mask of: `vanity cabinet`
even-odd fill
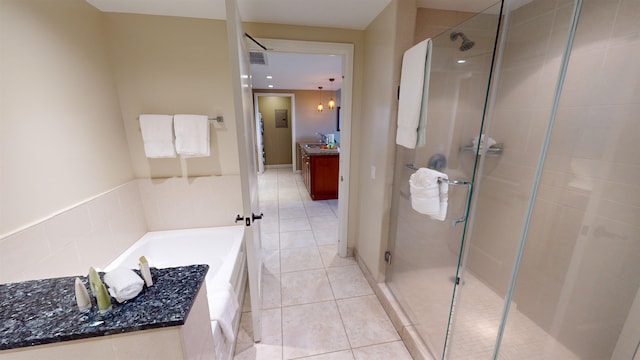
[[[314,200],[338,199],[339,170],[339,154],[314,154],[302,149],[302,172],[305,185],[313,201]]]

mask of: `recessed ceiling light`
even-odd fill
[[[274,78],[270,75],[267,75],[266,77],[267,79],[271,79]]]
[[[457,61],[458,64],[463,64],[467,62],[466,60],[462,59],[458,60]]]
[[[273,85],[268,85],[269,88],[273,88],[275,86]]]

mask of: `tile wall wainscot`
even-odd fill
[[[90,266],[104,267],[148,231],[233,225],[236,213],[242,213],[242,207],[239,175],[223,175],[225,176],[179,177],[160,179],[137,179],[62,211],[24,229],[0,238],[0,283],[5,283],[46,278],[85,274]]]
[[[138,184],[147,225],[149,231],[153,231],[220,226],[234,225],[235,215],[242,212],[242,200],[239,175],[224,175],[220,176],[176,177],[157,179],[139,179]]]
[[[137,181],[133,180],[107,192],[55,214],[50,217],[19,231],[0,238],[0,283],[18,282],[28,280],[86,274],[90,266],[103,267],[137,240],[148,230]]]

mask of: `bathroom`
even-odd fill
[[[231,80],[225,21],[123,14],[104,14],[82,1],[2,1],[0,14],[2,55],[3,106],[1,124],[0,283],[84,273],[91,264],[108,262],[148,230],[229,225],[242,210]],[[625,323],[637,322],[637,293],[638,222],[638,149],[634,145],[639,123],[632,120],[639,104],[638,72],[640,8],[637,1],[584,1],[560,103],[558,113],[570,117],[551,131],[550,163],[561,175],[545,174],[538,195],[552,200],[551,209],[541,213],[550,222],[529,231],[552,231],[573,242],[527,243],[544,262],[529,268],[526,247],[523,254],[523,273],[547,268],[553,277],[561,258],[572,258],[574,246],[581,250],[583,266],[573,266],[573,276],[580,276],[580,298],[589,300],[583,304],[566,295],[564,307],[602,309],[579,328],[599,335],[607,328],[609,342],[604,348],[613,349]],[[249,22],[244,30],[259,37],[355,43],[353,86],[348,244],[375,283],[384,283],[388,270],[383,256],[393,235],[394,169],[406,162],[397,160],[394,142],[396,102],[402,52],[416,43],[414,17],[421,14],[410,1],[393,1],[369,24],[356,31]],[[478,232],[504,229],[517,239],[506,248],[497,248],[511,257],[485,264],[502,263],[502,269],[481,269],[499,273],[496,283],[508,284],[539,153],[526,147],[523,138],[542,143],[551,110],[526,107],[537,86],[517,77],[532,71],[551,83],[558,77],[559,59],[547,74],[531,59],[504,71],[500,81],[510,82],[509,98],[494,105],[506,115],[489,121],[488,135],[505,145],[501,159],[488,157],[478,177],[493,177],[480,184],[475,221],[495,221],[483,230],[475,227],[468,244],[477,249],[477,255],[493,256],[496,243],[473,243]],[[225,117],[221,127],[212,129],[212,157],[182,161],[148,160],[144,157],[136,117],[146,111],[168,113],[191,112]],[[537,55],[524,34],[553,27],[548,22],[536,23],[514,17],[511,23],[531,26],[515,34],[522,51]],[[535,0],[522,8],[533,20],[563,2]],[[437,18],[442,32],[465,20],[455,13]],[[579,233],[597,243],[591,247],[573,245]],[[546,279],[535,278],[535,293],[547,295]],[[584,189],[593,183],[608,190],[594,195]],[[466,144],[479,133],[462,136],[451,148]],[[518,201],[519,214],[497,206]],[[525,190],[514,196],[512,187],[517,179]],[[627,341],[637,345],[640,336],[632,330]],[[536,121],[510,123],[511,115]],[[611,305],[612,298],[624,299],[623,305]],[[555,83],[544,93],[553,98]],[[598,213],[580,217],[585,208]],[[571,6],[565,6],[565,19],[570,18]],[[462,285],[460,309],[466,304]],[[482,205],[495,196],[497,204]],[[570,22],[565,20],[560,26],[567,31]],[[491,232],[483,238],[497,239]],[[474,41],[473,32],[464,32]]]

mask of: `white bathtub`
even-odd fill
[[[242,304],[242,299],[246,278],[244,269],[246,260],[242,245],[244,226],[227,226],[206,228],[148,232],[106,267],[103,271],[108,272],[120,266],[137,270],[140,256],[145,256],[149,262],[151,267],[164,268],[195,264],[206,264],[210,267],[205,280],[207,291],[210,294],[220,289],[228,283],[232,285],[237,297],[238,304]],[[220,328],[216,322],[212,322],[213,337],[216,342],[216,358],[227,359],[233,349],[233,345],[225,341]],[[240,317],[237,313],[233,328],[236,334]]]

